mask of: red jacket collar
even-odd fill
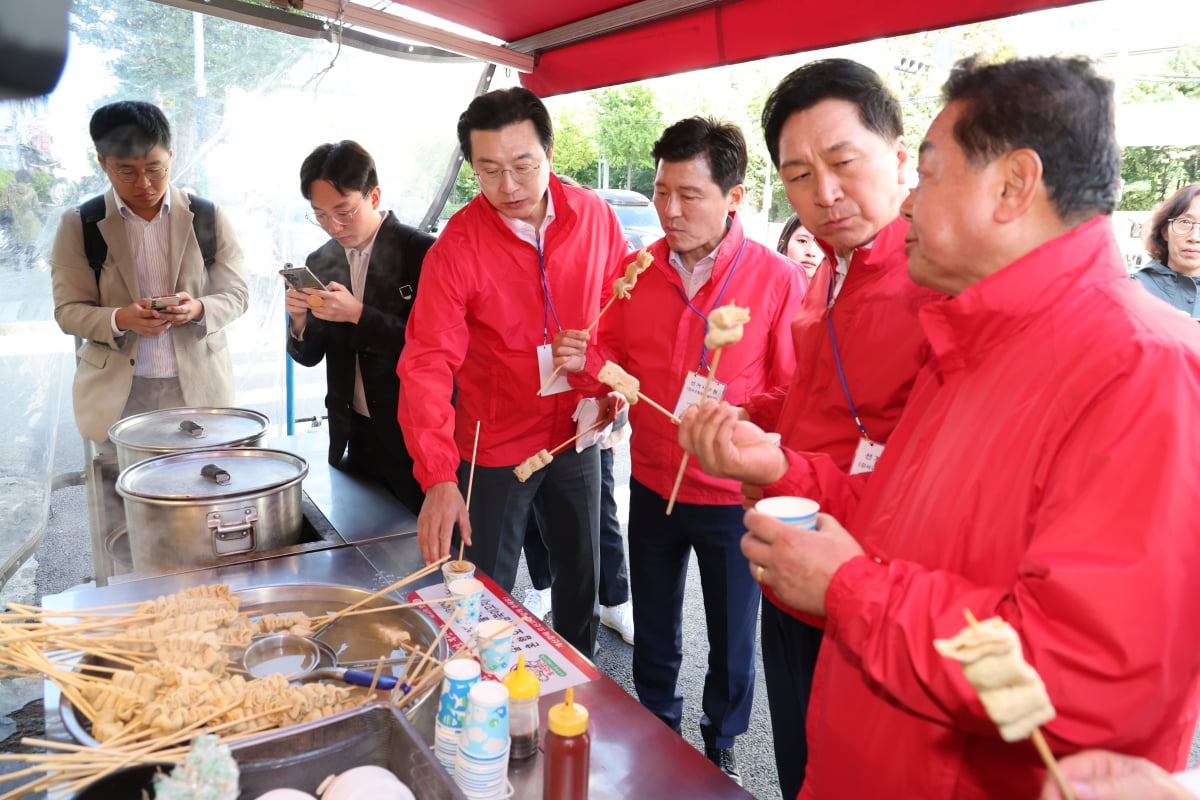
[[[1042,245],[945,302],[928,305],[920,311],[921,323],[944,371],[962,364],[968,359],[981,357],[991,346],[1025,327],[1031,320],[1057,305],[1068,292],[1077,293],[1091,287],[1125,279],[1122,260],[1113,236],[1110,217],[1101,215]]]

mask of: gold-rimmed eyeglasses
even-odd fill
[[[508,169],[486,168],[474,173],[480,184],[492,188],[500,186],[506,173],[511,173],[513,180],[520,184],[526,184],[534,178],[543,164],[538,162],[537,164],[520,164]]]
[[[331,214],[327,214],[322,212],[309,212],[305,214],[305,218],[311,223],[319,227],[326,228],[332,223],[340,228],[348,226],[363,207],[363,203],[361,203],[351,211],[336,211]]]
[[[1200,227],[1200,221],[1180,217],[1168,219],[1171,230],[1177,235],[1184,236],[1189,236],[1193,231],[1193,229]]]

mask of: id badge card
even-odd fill
[[[874,470],[884,450],[884,444],[873,441],[865,437],[861,437],[857,446],[849,473],[850,475],[869,472]]]
[[[537,347],[537,355],[539,371],[539,387],[543,385],[554,370],[552,344],[544,344]],[[564,372],[560,372],[548,386],[540,393],[543,397],[571,390],[571,386],[568,381]]]
[[[680,418],[687,409],[701,401],[707,377],[701,376],[694,371],[689,371],[673,414]],[[722,400],[727,387],[725,383],[714,379],[709,387],[708,394],[708,399],[712,399],[718,402]]]

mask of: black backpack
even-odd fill
[[[106,215],[105,195],[98,195],[84,202],[79,208],[82,224],[85,255],[95,275],[98,284],[103,264],[108,252],[108,246],[98,228],[98,224]],[[202,255],[206,270],[214,263],[216,256],[215,205],[209,200],[189,193],[188,198],[193,216],[193,227]]]

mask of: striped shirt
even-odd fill
[[[160,211],[153,220],[147,221],[136,214],[117,196],[118,208],[124,220],[126,232],[137,275],[139,297],[150,297],[172,294],[175,288],[170,284],[168,264],[170,253],[169,192],[164,198]],[[177,363],[172,341],[172,329],[168,328],[161,336],[141,336],[134,373],[136,377],[167,378],[177,377]]]

